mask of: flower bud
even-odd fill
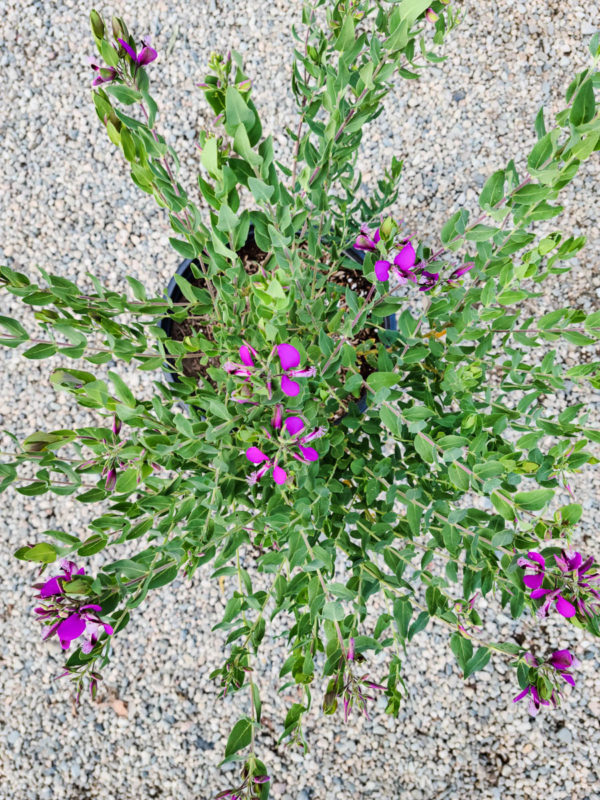
[[[105,26],[102,18],[98,12],[94,8],[90,13],[90,22],[93,35],[98,39],[103,39],[105,31]]]
[[[129,35],[125,24],[121,18],[114,16],[112,18],[112,25],[113,35],[116,41],[120,38],[127,40]]]
[[[108,473],[105,484],[105,489],[108,491],[113,491],[115,487],[117,478],[117,473],[115,468],[111,468]]]
[[[396,225],[392,217],[387,217],[382,223],[379,228],[381,238],[387,241],[391,239],[395,233]]]
[[[438,21],[439,17],[439,16],[432,8],[428,8],[426,12],[425,11],[425,15],[427,19],[430,23],[434,23]]]

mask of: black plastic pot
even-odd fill
[[[166,295],[175,303],[181,302],[184,298],[180,289],[173,276],[168,285]],[[191,267],[193,260],[187,259],[180,263],[175,274],[183,277],[189,280],[193,277]],[[349,248],[345,253],[358,264],[362,264],[364,260],[364,253],[354,248]],[[397,331],[397,320],[395,315],[391,315],[384,318],[384,326],[386,330],[393,331]],[[173,321],[170,317],[164,317],[160,322],[160,327],[164,330],[168,337],[171,336]],[[170,369],[166,363],[164,369],[167,379],[171,383],[178,383],[179,379],[178,375]],[[367,399],[366,394],[361,396],[357,402],[358,410],[362,413],[366,412],[367,404]],[[251,226],[249,232],[248,239],[253,240],[253,230]]]

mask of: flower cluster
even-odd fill
[[[594,561],[593,556],[586,559],[578,552],[568,553],[564,549],[560,555],[554,555],[555,564],[548,565],[545,558],[539,553],[531,551],[526,556],[518,559],[518,565],[526,570],[523,579],[525,586],[531,589],[530,598],[535,600],[545,598],[538,610],[539,616],[546,616],[553,606],[565,618],[578,617],[583,620],[587,617],[594,617],[600,608],[600,592],[598,586],[600,576],[599,572],[592,572]]]
[[[529,698],[529,713],[534,717],[542,707],[551,705],[555,707],[560,703],[561,696],[562,680],[574,687],[575,681],[570,670],[578,667],[580,663],[568,649],[554,651],[545,662],[538,662],[531,653],[526,653],[524,657],[525,666],[530,668],[527,672],[527,685],[512,701],[517,702],[526,697]]]
[[[228,361],[222,367],[231,374],[244,378],[244,386],[242,390],[242,396],[233,396],[234,402],[258,404],[248,399],[252,396],[252,379],[258,379],[261,375],[265,375],[267,392],[270,400],[273,393],[272,378],[279,378],[282,393],[289,397],[295,397],[300,393],[301,385],[293,378],[314,376],[316,372],[315,367],[299,368],[301,358],[300,353],[294,346],[286,343],[278,345],[272,351],[266,365],[257,365],[259,358],[257,351],[250,344],[246,343],[239,348],[240,363]],[[276,352],[280,363],[280,371],[272,372],[270,366],[271,359]]]
[[[345,656],[341,658],[338,667],[337,674],[329,681],[323,704],[324,712],[332,715],[338,707],[338,699],[342,700],[344,711],[344,718],[347,723],[352,708],[356,706],[364,714],[366,718],[370,719],[367,708],[367,701],[373,701],[377,698],[368,691],[385,691],[385,687],[370,680],[367,674],[357,677],[352,670],[354,664],[364,661],[364,657],[355,653],[355,644],[354,639],[350,638]]]
[[[67,593],[65,586],[73,581],[77,577],[85,574],[85,568],[77,568],[73,561],[63,560],[60,565],[61,574],[51,577],[43,583],[35,584],[34,588],[39,590],[38,599],[42,601],[42,605],[34,609],[39,619],[48,627],[43,636],[44,640],[56,634],[63,649],[67,650],[73,641],[84,637],[79,646],[83,653],[91,653],[103,631],[108,635],[113,635],[113,629],[111,625],[101,620],[99,615],[102,611],[101,605],[93,604],[86,604]]]
[[[248,479],[249,483],[253,485],[272,469],[274,482],[280,485],[284,484],[288,477],[286,471],[276,463],[286,453],[302,463],[310,463],[318,460],[319,454],[309,443],[323,436],[326,428],[320,427],[308,433],[304,433],[305,423],[299,416],[291,415],[284,419],[282,406],[278,404],[271,422],[274,431],[278,432],[277,442],[278,448],[277,454],[271,458],[256,446],[249,447],[246,451],[246,458],[255,465],[262,464],[260,468],[251,474]],[[265,436],[274,442],[274,438],[267,430],[263,429]]]
[[[119,37],[116,40],[119,46],[113,45],[112,48],[116,53],[115,59],[122,56],[128,58],[133,68],[134,75],[140,67],[144,67],[156,60],[158,56],[157,51],[150,46],[150,36],[147,36],[141,40],[141,48],[138,53],[134,46],[124,38]],[[97,64],[92,56],[89,62],[96,75],[92,83],[93,88],[111,82],[117,79],[123,79],[123,73],[115,66],[108,66],[104,64]]]
[[[297,397],[301,390],[301,384],[295,379],[315,376],[315,367],[300,368],[301,356],[297,348],[288,343],[282,343],[273,348],[267,360],[261,361],[259,353],[246,341],[239,349],[240,362],[226,361],[223,366],[225,371],[243,379],[243,387],[230,398],[235,402],[261,405],[253,399],[259,380],[265,388],[270,401],[273,397],[273,380],[279,380],[281,392],[288,397]],[[277,452],[270,456],[257,446],[249,446],[245,452],[246,458],[253,464],[260,467],[248,476],[249,485],[255,485],[266,473],[271,473],[275,484],[284,485],[289,475],[279,462],[289,456],[303,463],[316,462],[320,455],[309,443],[321,437],[325,432],[325,428],[321,427],[309,432],[305,431],[306,423],[296,412],[284,417],[284,407],[278,402],[270,422],[273,433],[263,427],[264,437],[277,447]],[[272,360],[276,357],[280,363],[278,367],[272,367]]]
[[[421,267],[420,274],[415,271],[420,267],[416,264],[417,258],[415,248],[408,238],[404,238],[399,241],[398,245],[399,249],[391,261],[383,258],[376,261],[374,266],[375,276],[378,281],[383,282],[388,281],[392,274],[399,285],[403,285],[410,281],[419,285],[419,291],[427,292],[433,289],[440,281],[440,272],[432,273]],[[369,252],[381,252],[385,248],[379,227],[372,235],[367,226],[362,226],[361,231],[354,244],[356,249]],[[474,267],[473,261],[455,269],[445,281],[451,286],[461,277]]]
[[[265,774],[263,775],[257,775],[251,778],[248,776],[243,779],[243,783],[234,788],[227,789],[216,795],[215,800],[259,800],[261,796],[260,787],[270,781],[270,776]]]

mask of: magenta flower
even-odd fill
[[[63,574],[51,578],[42,584],[37,584],[34,586],[40,590],[39,599],[45,599],[55,595],[64,594],[63,584],[69,582],[73,579],[73,575],[84,575],[86,570],[82,567],[77,570],[74,562],[65,559],[60,562],[60,568]]]
[[[530,595],[530,599],[537,599],[545,597],[546,599],[542,606],[538,609],[538,616],[546,616],[549,612],[553,604],[555,604],[557,612],[566,618],[572,618],[577,612],[576,607],[562,596],[560,588],[552,590],[548,589],[539,588],[533,590]]]
[[[424,291],[429,291],[435,287],[439,281],[439,273],[431,273],[426,270],[423,270],[422,275],[425,279],[419,286],[419,291],[426,292]]]
[[[389,280],[390,272],[392,272],[400,285],[406,284],[408,280],[416,282],[416,275],[412,272],[416,259],[416,253],[413,246],[410,242],[406,242],[394,259],[393,264],[386,260],[379,260],[375,263],[374,268],[376,278],[380,281],[385,281]]]
[[[116,484],[117,478],[117,472],[114,467],[108,470],[106,479],[105,484],[105,490],[111,492],[114,490]]]
[[[35,584],[34,588],[39,590],[38,598],[46,603],[34,609],[40,620],[50,625],[43,636],[44,641],[56,633],[64,650],[68,649],[73,641],[85,634],[88,638],[81,644],[82,651],[86,653],[91,652],[97,641],[102,630],[112,636],[113,630],[111,625],[102,621],[97,613],[103,611],[99,605],[90,604],[80,605],[81,601],[65,592],[64,585],[70,582],[77,576],[86,574],[84,568],[77,569],[75,562],[63,560],[60,565],[62,574],[51,578],[41,584]]]
[[[346,656],[347,661],[353,661],[355,657],[355,642],[353,637],[350,637]]]
[[[129,56],[135,65],[135,69],[145,66],[153,61],[157,58],[157,52],[150,45],[150,37],[148,36],[141,40],[142,44],[142,48],[138,54],[124,39],[119,38],[118,41]]]
[[[517,562],[520,567],[525,567],[526,573],[523,577],[523,581],[526,586],[531,589],[538,589],[542,584],[544,579],[545,569],[545,559],[541,554],[534,552],[528,552],[527,558],[523,557],[519,558]],[[532,571],[527,575],[527,570]]]
[[[434,24],[439,19],[439,15],[431,8],[428,8],[425,13],[426,18],[429,22]]]
[[[290,397],[294,397],[298,395],[300,391],[300,384],[293,380],[294,377],[313,377],[316,373],[315,367],[298,369],[300,362],[300,353],[295,347],[289,344],[284,343],[277,346],[277,351],[282,370],[281,377],[281,389],[283,393]]]
[[[560,556],[555,556],[556,563],[565,579],[570,580],[574,594],[573,598],[580,616],[594,616],[600,607],[600,592],[597,587],[600,577],[598,572],[589,573],[594,567],[594,558],[590,557],[585,560],[579,552],[569,553],[563,550]]]
[[[257,447],[253,446],[246,449],[246,458],[252,463],[256,465],[263,464],[261,468],[252,473],[248,478],[248,482],[253,485],[272,469],[273,471],[273,479],[276,484],[281,485],[285,483],[287,479],[287,474],[285,470],[279,466],[270,458]]]
[[[301,434],[305,427],[304,421],[300,417],[294,416],[289,416],[284,421],[284,425],[288,433],[302,454],[301,456],[292,452],[291,456],[304,463],[318,461],[319,455],[313,447],[305,446],[310,442],[322,436],[325,432],[325,428],[321,427],[303,436]]]
[[[224,370],[237,376],[248,377],[253,373],[255,366],[252,356],[258,356],[257,352],[250,345],[246,344],[239,347],[240,363],[232,362],[226,362],[223,366]]]
[[[378,228],[372,236],[366,224],[361,227],[361,233],[357,238],[355,242],[354,247],[359,250],[370,251],[377,251],[377,244],[380,240],[380,233]]]
[[[553,691],[550,700],[546,700],[540,697],[537,688],[534,684],[530,684],[512,700],[516,702],[529,695],[529,705],[528,709],[531,716],[536,716],[539,710],[542,705],[546,706],[550,705],[550,701],[556,707],[556,702],[554,693]]]
[[[577,658],[568,650],[558,650],[553,653],[548,660],[548,664],[559,673],[564,680],[570,685],[574,687],[575,685],[575,681],[569,670],[577,668],[580,664]]]
[[[118,71],[113,67],[109,67],[105,65],[97,65],[91,57],[90,60],[90,64],[92,68],[97,74],[92,83],[92,86],[98,86],[103,84],[112,82],[116,78],[118,77]]]
[[[458,279],[471,270],[475,265],[474,261],[464,265],[454,270],[448,278],[447,283],[451,285]]]

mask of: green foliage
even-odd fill
[[[112,291],[92,274],[93,291],[41,270],[41,281],[0,266],[0,286],[31,309],[40,329],[35,335],[11,317],[0,317],[0,342],[31,359],[53,358],[50,385],[95,415],[94,426],[32,433],[0,467],[0,492],[14,484],[22,495],[71,494],[82,504],[104,503],[87,531],[46,531],[47,541],[18,548],[16,558],[45,564],[99,554],[100,571],[65,583],[65,593],[99,605],[117,633],[138,616],[147,593],[206,567],[227,589],[227,603],[215,633],[226,641],[224,664],[212,674],[223,693],[249,687],[251,714],[235,723],[224,757],[242,761],[245,784],[266,772],[254,753],[253,732],[261,720],[255,657],[273,616],[285,618],[289,654],[280,670],[284,687],[297,686],[303,701],[291,704],[280,737],[305,748],[301,722],[318,690],[326,714],[359,701],[343,693],[370,669],[371,653],[395,650],[373,681],[384,686],[390,713],[399,713],[403,692],[400,658],[404,648],[432,622],[450,628],[450,645],[465,679],[487,666],[492,650],[515,657],[521,650],[512,643],[482,643],[472,632],[480,623],[473,598],[499,599],[515,617],[536,606],[525,594],[516,555],[543,548],[554,554],[568,542],[583,512],[576,502],[549,511],[574,473],[598,460],[587,447],[600,441],[583,404],[572,404],[554,419],[542,401],[572,380],[600,388],[600,363],[583,361],[565,371],[553,345],[561,339],[583,349],[600,340],[600,315],[565,306],[538,317],[530,313],[545,279],[561,280],[585,241],[557,230],[541,237],[535,223],[559,216],[561,192],[600,147],[596,66],[576,75],[553,127],[539,111],[523,176],[512,161],[491,173],[478,198],[481,213],[457,208],[440,230],[441,249],[414,240],[419,264],[442,278],[427,294],[374,280],[374,265],[404,235],[387,212],[398,196],[402,163],[395,158],[367,200],[362,198],[356,160],[363,135],[397,78],[414,80],[424,65],[441,62],[435,51],[459,20],[446,2],[410,0],[389,4],[317,0],[305,3],[291,80],[299,117],[289,132],[295,151],[289,166],[275,161],[273,138],[265,135],[239,55],[212,55],[203,90],[218,124],[199,134],[202,210],[179,180],[178,157],[158,129],[148,70],[132,67],[96,11],[89,20],[100,55],[118,77],[94,90],[95,110],[134,185],[153,197],[168,217],[174,254],[194,261],[185,275],[176,275],[174,297],[153,296],[141,282],[129,277],[127,291]],[[295,445],[315,448],[319,459],[289,456],[290,438],[272,423],[282,408],[320,435]],[[79,682],[107,663],[112,645],[106,636],[88,655],[76,649],[66,665]],[[283,392],[276,345],[293,344],[308,374],[290,375],[300,387],[293,399]],[[366,258],[351,248],[361,228],[385,214],[381,242]],[[270,448],[267,474],[249,484],[249,447]],[[157,371],[153,392],[139,397],[130,389],[132,370]],[[235,374],[240,367],[241,346],[253,353],[249,374]],[[373,619],[371,597],[384,599],[388,610]],[[288,471],[285,483],[273,483],[275,459]],[[114,38],[130,37],[122,19],[113,19]],[[256,784],[256,797],[266,797],[267,783]],[[473,270],[453,279],[458,264]],[[440,17],[434,22],[424,16],[429,7]],[[397,330],[384,321],[396,312]]]

